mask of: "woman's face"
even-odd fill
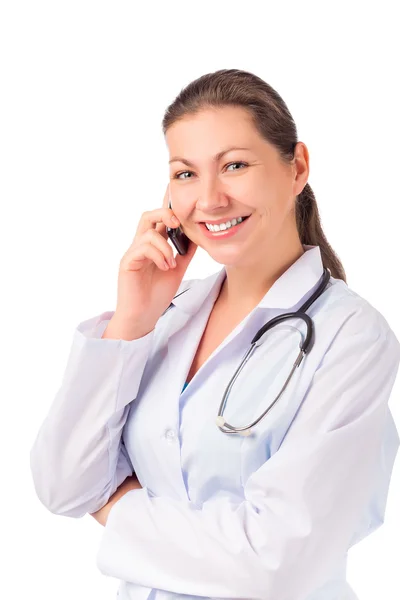
[[[217,109],[206,109],[194,116],[188,116],[171,126],[165,135],[170,155],[170,189],[172,209],[179,219],[184,233],[199,246],[205,249],[213,259],[222,264],[235,265],[245,257],[255,257],[272,245],[276,245],[277,237],[285,234],[284,229],[288,227],[293,231],[295,196],[301,192],[307,182],[308,172],[308,150],[300,141],[296,146],[296,155],[298,159],[287,165],[282,162],[275,148],[261,137],[252,124],[250,115],[241,107],[225,107]],[[207,235],[204,224],[221,219],[225,222],[234,218],[248,215],[248,219],[226,238]],[[229,151],[215,160],[215,155],[233,146],[247,149]]]

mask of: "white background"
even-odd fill
[[[190,2],[14,1],[0,4],[0,107],[1,281],[1,384],[2,416],[1,455],[1,560],[0,597],[6,599],[38,598],[55,600],[114,599],[119,581],[101,575],[94,561],[103,528],[90,516],[78,519],[54,516],[43,507],[35,495],[29,467],[29,451],[61,381],[74,331],[78,322],[115,307],[118,262],[131,243],[141,212],[160,207],[168,178],[168,155],[161,129],[163,111],[185,85],[202,74],[222,68],[241,68],[261,76],[282,95],[297,124],[299,136],[310,152],[310,184],[316,195],[326,236],[345,266],[349,287],[379,309],[400,339],[398,281],[399,237],[399,115],[397,2],[376,2]],[[348,579],[361,600],[399,599],[400,459],[395,464],[384,526],[349,552]],[[221,268],[199,247],[185,277],[203,277]],[[400,376],[389,403],[400,429]]]

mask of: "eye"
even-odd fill
[[[245,163],[240,161],[238,162],[233,162],[228,164],[227,167],[228,167],[232,165],[241,165],[248,166],[247,163]],[[237,170],[241,170],[239,169],[234,169]]]
[[[228,164],[225,166],[226,168],[233,165],[239,165],[248,166],[248,164],[244,162],[240,161],[235,161],[237,162],[232,162]],[[190,171],[183,171],[178,173],[172,178],[177,179],[181,179],[180,176],[181,175],[188,173],[192,174],[194,172]],[[234,169],[235,171],[241,169]],[[182,179],[189,179],[186,177]]]

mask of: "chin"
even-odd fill
[[[234,266],[239,264],[243,264],[244,254],[239,249],[236,253],[222,252],[208,252],[209,256],[216,262],[222,265],[230,267],[230,266]]]

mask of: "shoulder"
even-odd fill
[[[381,339],[391,338],[393,345],[398,347],[400,352],[400,343],[386,318],[374,305],[351,288],[343,280],[334,278],[331,275],[330,284],[326,291],[323,305],[315,318],[323,320],[328,327],[333,326],[341,336],[352,336],[356,335],[365,339],[365,343],[372,343]]]

